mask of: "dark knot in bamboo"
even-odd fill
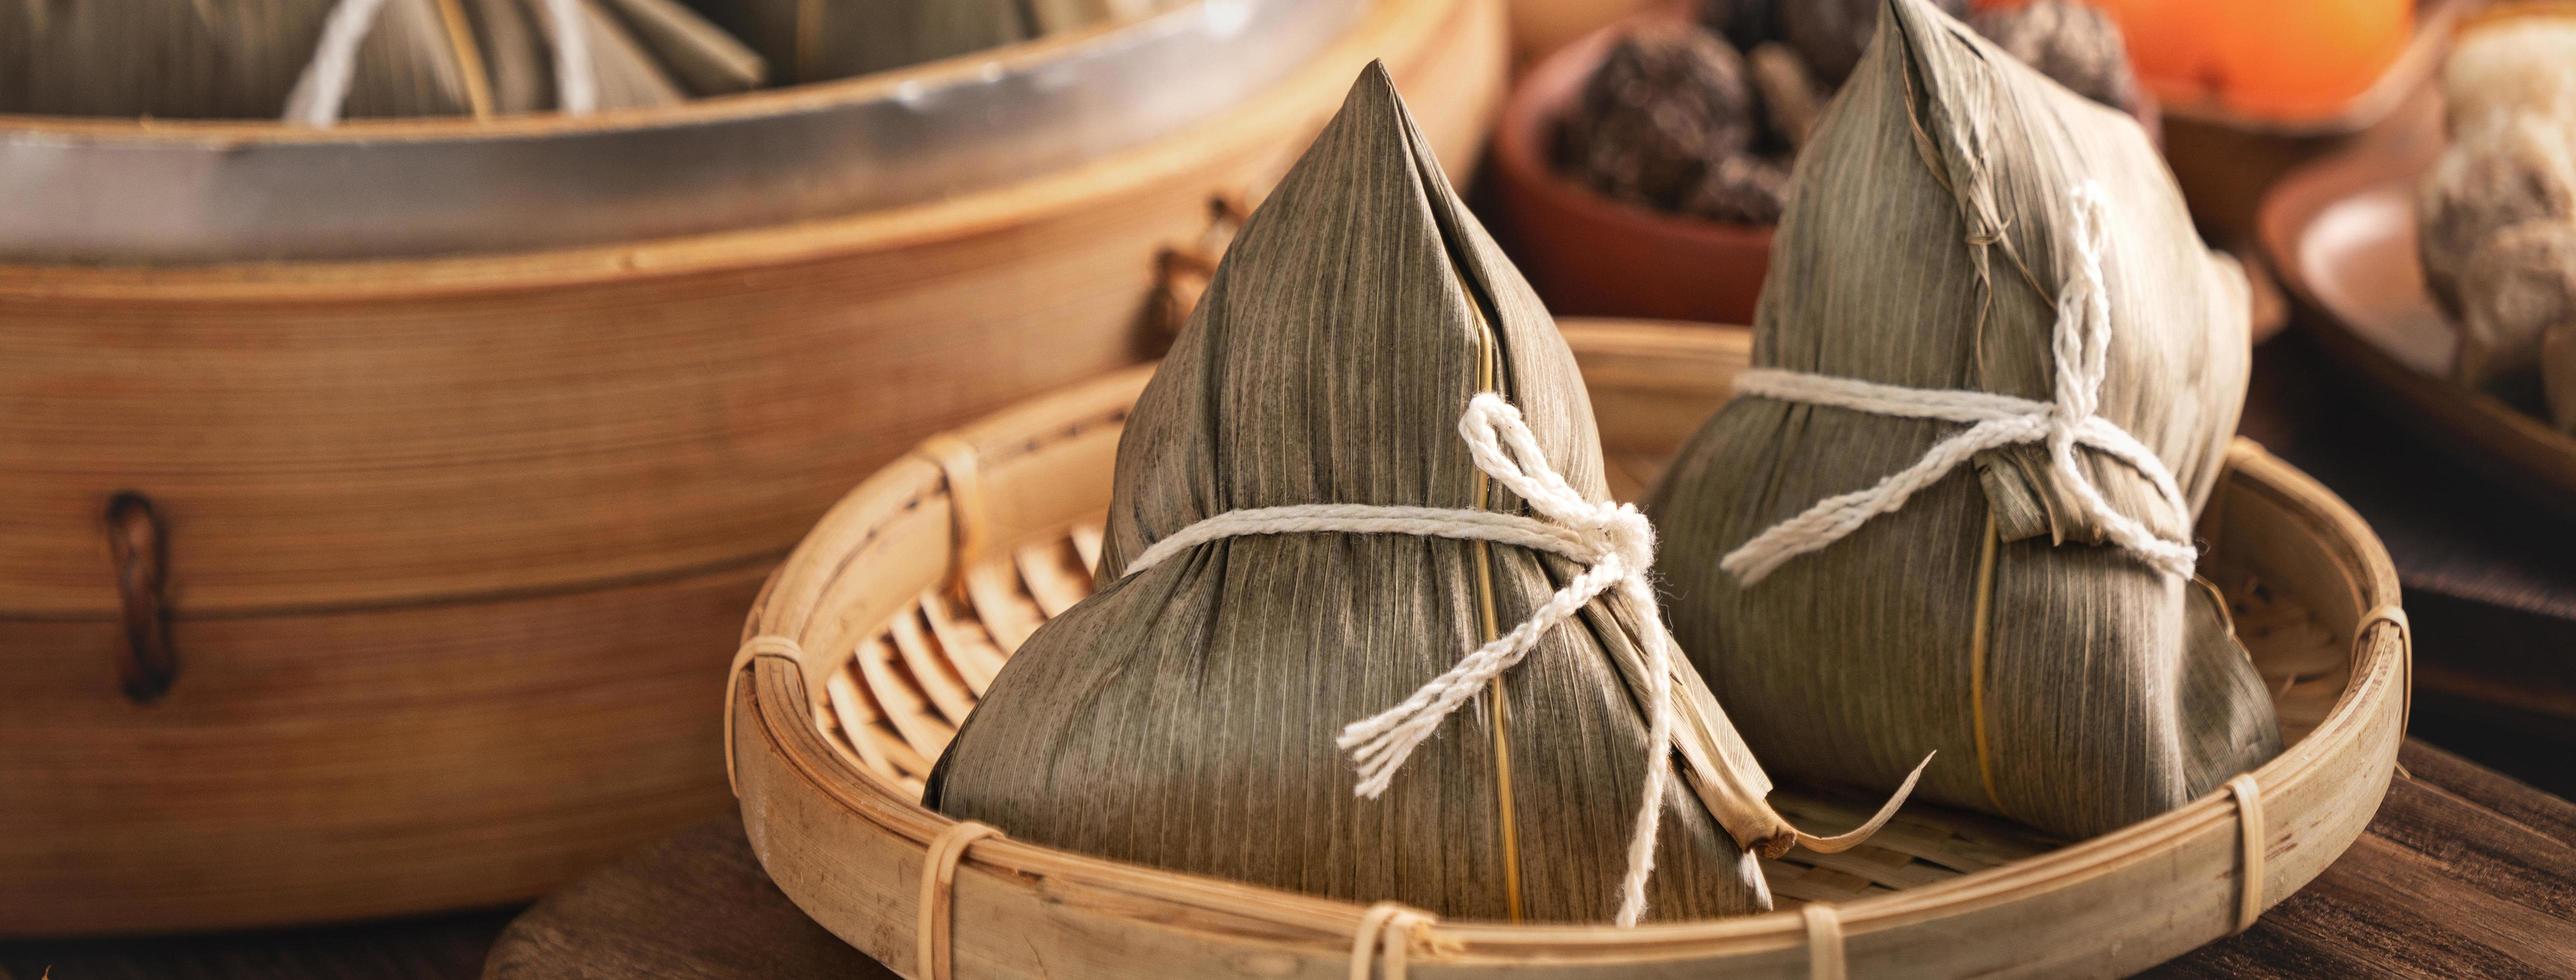
[[[171,636],[166,594],[168,541],[164,523],[150,499],[139,491],[126,490],[111,496],[105,511],[106,535],[116,576],[126,643],[118,669],[123,693],[137,704],[149,704],[167,693],[178,675],[178,658]]]

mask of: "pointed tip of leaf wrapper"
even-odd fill
[[[1384,127],[1408,128],[1413,124],[1395,81],[1382,62],[1374,60],[1361,70],[1346,93],[1344,101],[1327,127],[1348,123]]]
[[[1437,330],[1456,321],[1443,310],[1473,300],[1444,279],[1440,288],[1408,290],[1389,297],[1383,279],[1436,263],[1458,267],[1459,273],[1490,292],[1495,275],[1479,257],[1492,250],[1442,169],[1384,63],[1373,61],[1358,71],[1341,104],[1237,235],[1192,319],[1192,330],[1235,309],[1293,307],[1335,311],[1394,305],[1389,315],[1399,322]],[[1360,276],[1318,275],[1312,259],[1320,252],[1338,251],[1359,242],[1371,246],[1359,251],[1377,267]],[[1339,323],[1301,324],[1258,318],[1231,326],[1242,331],[1339,331]],[[1504,270],[1522,293],[1516,271]]]
[[[1794,846],[1802,846],[1815,853],[1824,854],[1840,853],[1864,843],[1884,826],[1901,808],[1936,755],[1937,751],[1928,754],[1907,776],[1876,813],[1858,827],[1844,833],[1823,838],[1792,827],[1792,836],[1764,842],[1764,856],[1777,859]]]
[[[1392,94],[1395,87],[1391,74],[1382,60],[1373,58],[1362,70],[1358,81],[1361,86],[1373,84]]]
[[[1902,37],[1908,48],[1954,42],[1973,48],[1967,39],[1974,36],[1974,32],[1932,0],[1886,0],[1880,6],[1878,22],[1872,44],[1891,43],[1889,37]],[[1914,54],[1918,63],[1922,55]]]

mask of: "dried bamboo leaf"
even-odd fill
[[[1675,632],[1767,766],[1806,781],[1892,786],[1926,750],[1941,750],[1924,783],[1932,799],[2002,814],[2059,834],[2093,834],[2169,809],[2277,752],[2279,741],[2269,702],[2240,647],[2184,582],[2098,544],[2106,535],[2032,445],[1992,451],[1843,538],[1747,588],[1717,566],[1720,556],[1821,499],[1866,488],[1912,464],[1961,425],[1750,398],[1733,401],[1688,444],[1648,508],[1663,530]],[[2168,172],[2131,120],[2057,88],[1921,0],[1883,0],[1879,33],[1800,160],[1799,189],[1781,228],[1756,325],[1756,365],[1925,389],[1966,389],[2049,400],[2057,297],[2075,250],[2066,201],[2088,178],[2108,191],[2111,341],[2100,415],[2143,441],[2172,469],[2193,514],[2168,506],[2138,472],[2087,451],[2080,463],[2112,506],[2168,536],[2185,535],[2213,485],[2241,403],[2248,363],[2246,290],[2240,271],[2199,244]]]
[[[1333,742],[1342,725],[1393,705],[1546,598],[1580,570],[1568,561],[1511,547],[1391,535],[1307,534],[1221,539],[1129,578],[1120,573],[1150,543],[1225,510],[1324,502],[1520,510],[1521,502],[1483,483],[1455,433],[1460,409],[1489,384],[1521,407],[1555,467],[1594,500],[1604,495],[1604,467],[1587,395],[1548,314],[1456,197],[1380,67],[1370,67],[1305,156],[1239,234],[1181,338],[1132,414],[1122,441],[1098,592],[1040,629],[994,680],[930,780],[928,802],[952,815],[992,822],[1018,838],[1143,863],[1362,901],[1397,900],[1450,916],[1598,922],[1615,912],[1647,734],[1639,630],[1660,628],[1617,600],[1596,600],[1501,679],[1502,696],[1453,715],[1376,800],[1355,798],[1353,770]],[[1679,748],[1696,784],[1667,791],[1649,915],[1670,920],[1765,909],[1769,895],[1741,836],[1767,841],[1784,827],[1758,797],[1767,784],[1704,687],[1683,667]],[[1731,838],[1726,815],[1751,828]]]
[[[587,1],[580,6],[580,19],[596,80],[597,108],[607,110],[667,105],[683,101],[685,96],[659,66],[653,63],[640,44],[613,18]],[[554,73],[555,63],[551,54],[538,64],[547,81],[538,89],[546,95],[540,106],[559,109],[559,84]],[[555,19],[532,7],[529,18],[546,49],[551,52],[557,43]]]
[[[527,0],[474,0],[476,29],[490,78],[495,112],[505,114],[539,111],[554,102],[551,58],[534,22],[536,16],[527,5]]]
[[[342,115],[347,118],[452,115],[471,113],[464,65],[436,0],[389,0],[378,13],[374,27],[359,48],[357,58],[361,68],[352,78]]]
[[[767,74],[763,60],[740,41],[702,19],[675,0],[600,0],[602,10],[613,15],[649,52],[654,62],[691,95],[702,97],[750,90],[759,86]]]

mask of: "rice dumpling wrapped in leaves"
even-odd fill
[[[87,116],[193,118],[277,118],[324,123],[345,117],[477,115],[650,106],[753,88],[764,75],[759,57],[675,0],[243,0],[211,5],[183,0],[140,0],[66,4],[44,0],[0,0],[0,112]]]
[[[1941,751],[1924,782],[1927,796],[2068,835],[2094,835],[2179,805],[2279,751],[2274,711],[2213,590],[2193,579],[2191,533],[2240,412],[2249,359],[2247,290],[2239,269],[2201,246],[2170,175],[2134,121],[2052,84],[1922,0],[1883,0],[1879,33],[1803,157],[1757,316],[1754,361],[1732,401],[1688,442],[1647,508],[1661,529],[1674,632],[1769,769],[1796,779],[1889,785],[1927,748]]]
[[[1752,848],[1785,849],[1794,834],[1761,800],[1769,787],[1699,680],[1671,653],[1641,575],[1652,540],[1638,513],[1605,505],[1604,466],[1587,394],[1549,315],[1457,198],[1379,66],[1370,66],[1308,152],[1240,232],[1181,337],[1136,406],[1122,437],[1097,593],[1035,632],[1000,674],[936,767],[924,802],[1048,846],[1358,901],[1394,900],[1447,916],[1550,921],[1606,921],[1637,909],[1667,920],[1756,911],[1770,904]],[[1588,544],[1565,549],[1472,538],[1454,525],[1477,524]],[[1439,529],[1353,531],[1348,509]],[[1651,879],[1635,866],[1631,836],[1643,825],[1653,858]],[[1486,677],[1461,656],[1500,647],[1499,668]],[[1281,507],[1322,523],[1282,526]],[[1211,534],[1228,520],[1271,524]]]

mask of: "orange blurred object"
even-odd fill
[[[2160,100],[2173,105],[2210,104],[2245,115],[2285,121],[2331,116],[2372,86],[2405,47],[2415,28],[2413,0],[2088,0],[2111,15],[2121,25],[2135,70]],[[2020,6],[2026,0],[1978,0],[1978,9]]]
[[[2233,23],[2214,37],[2219,99],[2232,108],[2261,115],[2309,116],[2330,114],[2369,88],[2405,46],[2413,27],[2413,4],[2404,0],[2274,0],[2216,4]]]

